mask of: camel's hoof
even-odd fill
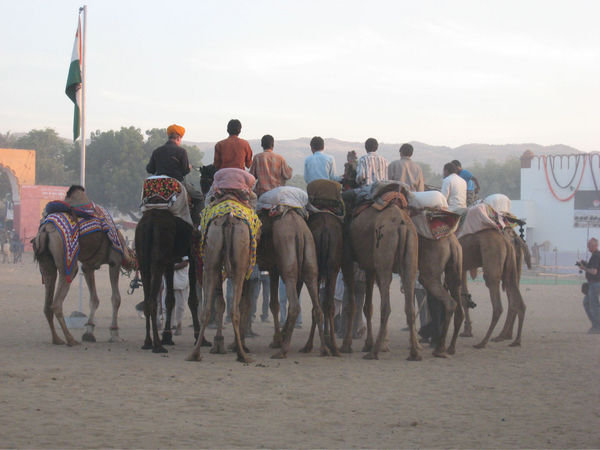
[[[343,344],[340,349],[340,352],[343,353],[353,353],[353,351],[351,347],[351,345],[347,344]]]
[[[111,343],[120,343],[125,342],[125,339],[118,336],[114,337],[109,338],[108,342]]]
[[[276,353],[270,357],[273,359],[284,359],[288,356],[286,354],[280,351],[280,352]]]
[[[371,352],[369,352],[363,356],[363,359],[370,360],[379,360],[378,355]]]
[[[373,346],[371,345],[373,344],[365,344],[363,347],[362,352],[371,352]]]
[[[92,333],[88,332],[87,332],[82,335],[82,341],[89,342],[96,342],[96,338],[95,337]]]
[[[73,339],[74,340],[70,340],[67,342],[67,346],[71,347],[81,345],[80,342],[77,341]]]
[[[200,355],[200,354],[191,353],[185,360],[188,361],[201,361],[202,359]]]
[[[146,342],[145,342],[143,346],[142,345],[141,349],[146,350],[153,349],[153,346],[151,342],[150,343]]]
[[[477,349],[481,349],[485,348],[486,344],[484,343],[478,343],[480,344],[476,344],[472,346]]]
[[[308,353],[312,352],[313,348],[313,346],[307,344],[299,350],[302,353]]]
[[[509,343],[509,347],[520,347],[521,345],[520,341],[515,341],[510,344]]]
[[[227,354],[224,343],[224,338],[222,337],[215,337],[213,345],[209,352],[212,354]]]
[[[449,349],[448,347],[447,353],[450,355],[454,355],[455,353],[455,348],[451,347]]]
[[[331,354],[331,356],[337,357],[341,357],[341,354],[338,348],[334,346],[330,346],[328,347]]]
[[[211,347],[212,345],[208,340],[203,337],[202,336],[202,340],[201,347]]]
[[[52,340],[52,344],[55,345],[65,345],[65,341],[59,338],[56,338]]]
[[[505,336],[500,335],[492,339],[492,342],[501,342],[510,339],[509,337],[505,337]]]
[[[420,361],[422,360],[422,356],[419,354],[412,354],[406,359],[409,361]]]
[[[434,357],[443,358],[448,358],[448,355],[446,351],[434,351],[432,353]]]
[[[381,345],[380,352],[390,352],[389,346],[386,342],[386,344]]]
[[[172,338],[172,333],[170,332],[163,332],[161,343],[163,345],[175,345]]]
[[[330,349],[326,347],[321,347],[320,354],[320,356],[326,357],[324,356],[330,356],[332,355]]]
[[[269,347],[273,349],[281,348],[281,342],[274,341],[269,344]]]
[[[254,362],[254,359],[253,359],[249,357],[243,357],[239,355],[238,354],[237,361],[240,362],[247,364],[250,364]]]
[[[465,331],[459,334],[460,337],[473,337],[473,336],[472,332],[468,331]]]
[[[165,347],[160,346],[160,347],[153,348],[153,353],[168,353],[167,349],[163,348]]]

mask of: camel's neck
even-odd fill
[[[90,201],[85,192],[80,191],[76,191],[70,196],[65,198],[65,202],[72,206],[78,206],[85,205],[90,203]]]

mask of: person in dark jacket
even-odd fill
[[[187,152],[181,145],[181,140],[186,130],[181,126],[173,124],[167,128],[168,142],[154,150],[152,154],[149,162],[146,167],[147,172],[154,175],[165,175],[176,179],[183,183],[185,177],[190,171],[190,167]]]

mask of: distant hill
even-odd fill
[[[546,154],[571,154],[581,152],[573,147],[562,145],[543,146],[536,144],[508,144],[504,145],[468,144],[453,148],[445,146],[436,146],[414,141],[412,143],[415,150],[413,157],[415,161],[429,164],[434,172],[441,173],[443,165],[451,160],[459,159],[464,167],[470,166],[477,161],[482,163],[490,159],[502,162],[509,158],[520,157],[527,148],[537,155]],[[275,145],[275,151],[283,155],[294,170],[295,175],[303,173],[304,160],[310,153],[309,138],[299,138],[291,140],[276,140]],[[335,157],[336,165],[336,173],[342,174],[347,152],[351,150],[356,150],[359,157],[364,153],[364,143],[344,141],[333,138],[325,138],[325,151]],[[379,153],[389,161],[399,158],[400,143],[380,143]],[[214,142],[188,142],[198,146],[204,153],[203,164],[212,164],[214,152]],[[250,139],[249,142],[254,153],[262,151],[259,139]]]

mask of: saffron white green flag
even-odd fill
[[[65,93],[74,102],[73,140],[76,141],[80,134],[80,125],[82,98],[82,93],[81,58],[82,53],[81,36],[81,20],[79,20],[69,69]]]

